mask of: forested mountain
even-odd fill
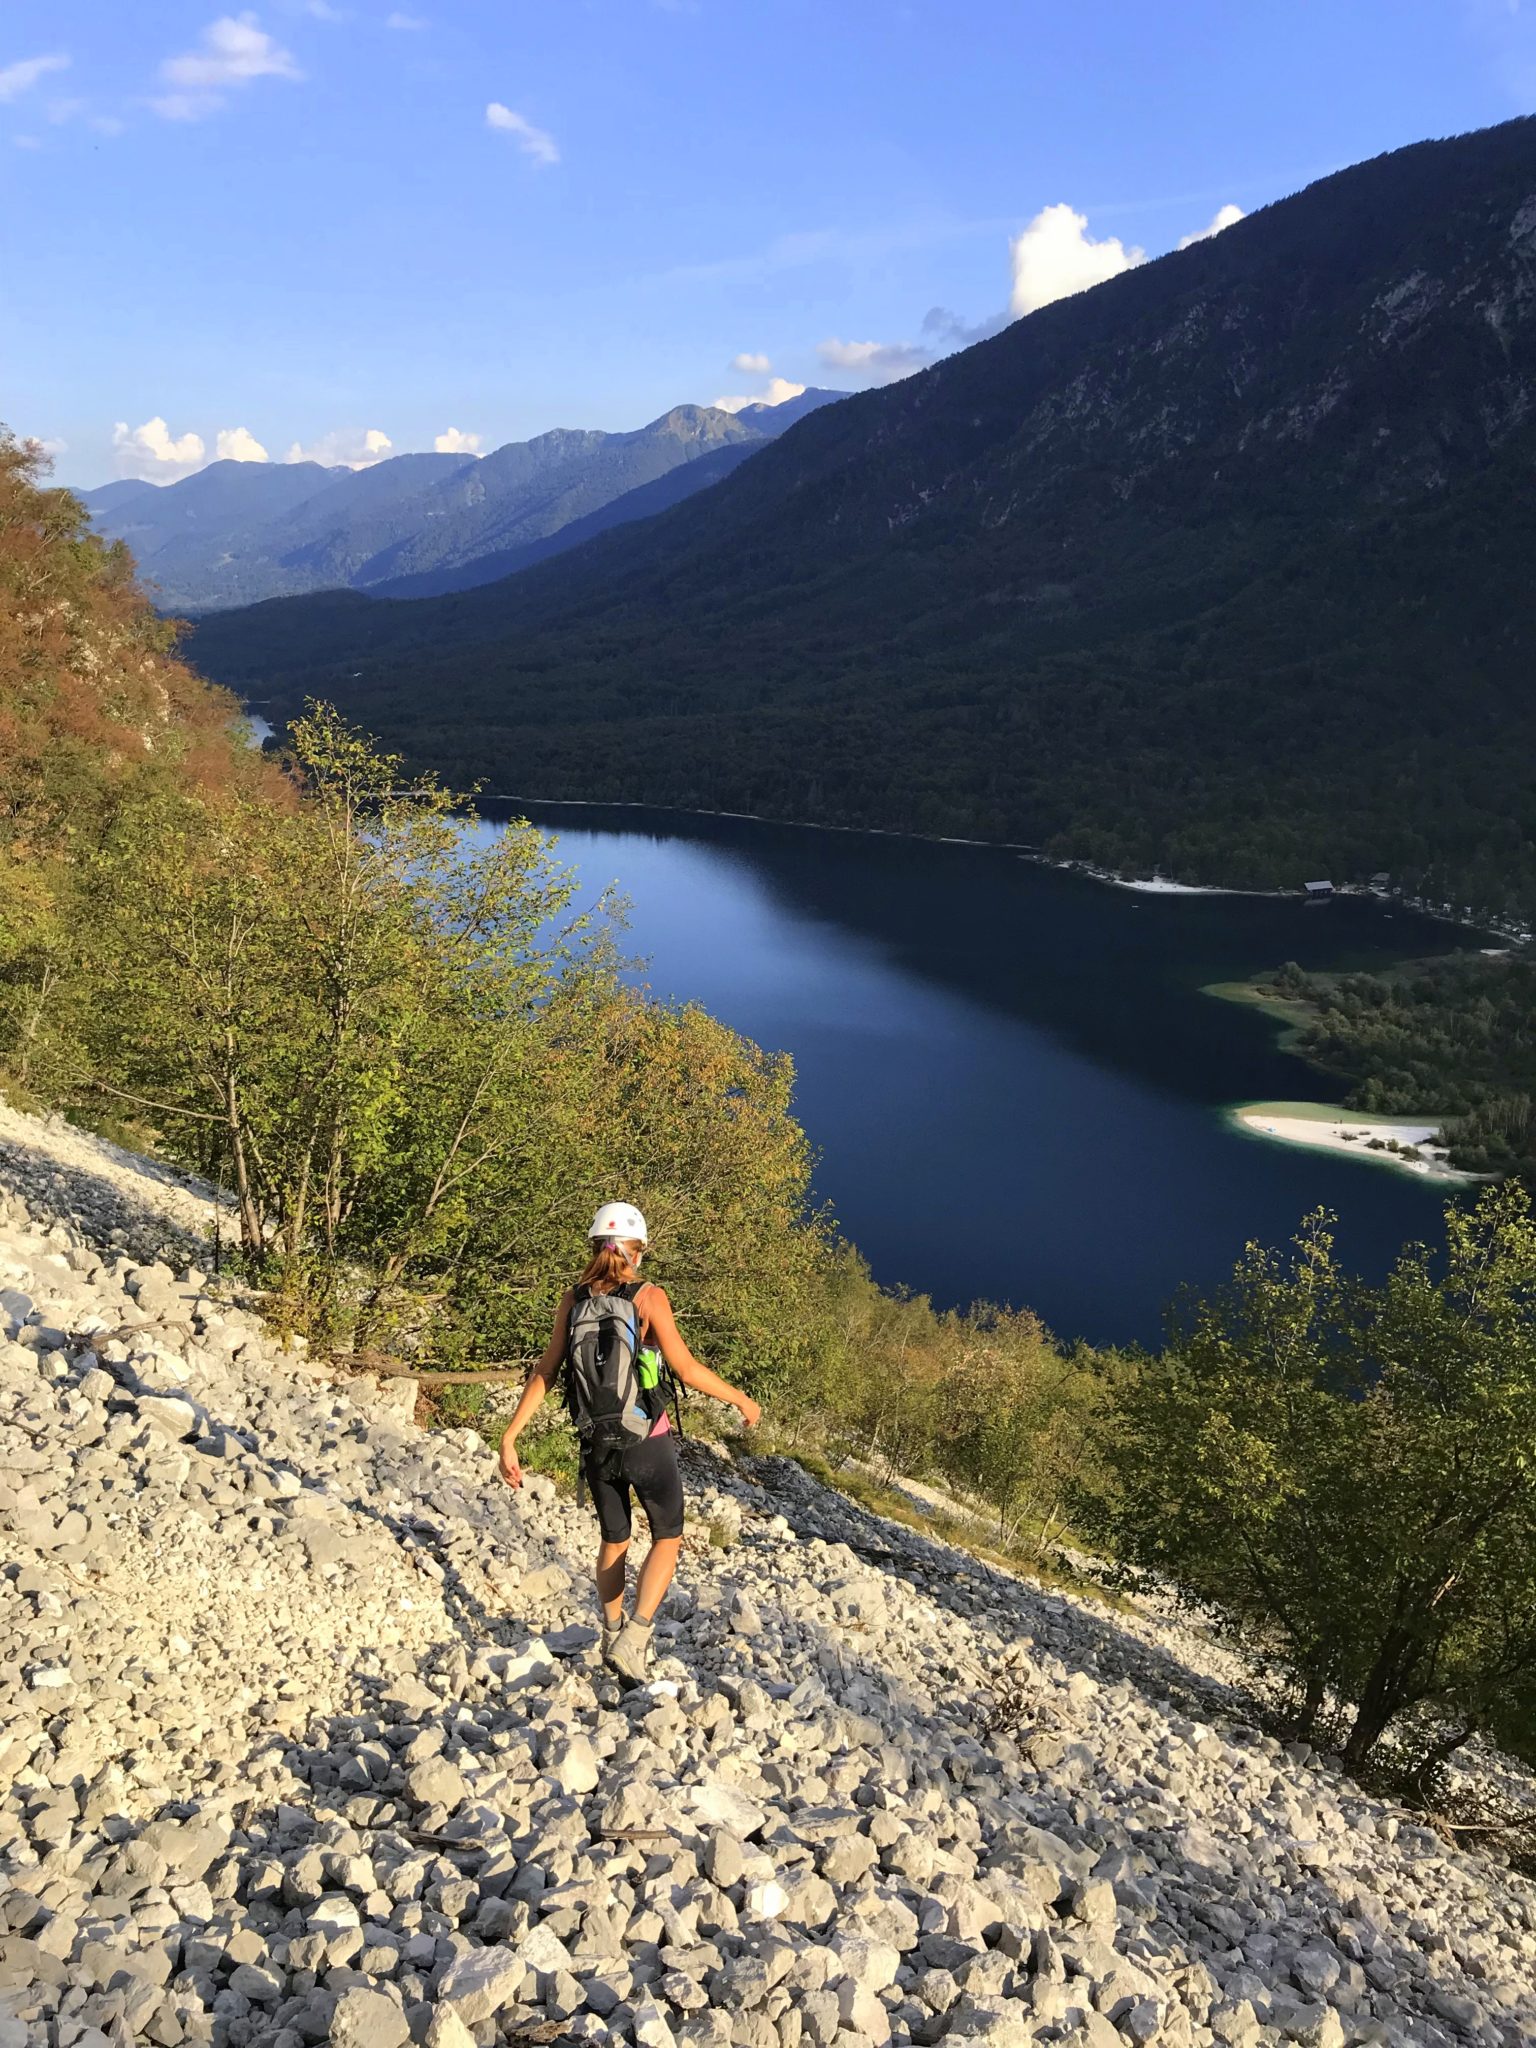
[[[743,434],[721,434],[716,442],[640,484],[543,534],[461,561],[393,576],[369,587],[372,595],[401,598],[441,594],[489,583],[564,551],[609,529],[665,510],[722,478],[798,420],[840,395],[814,387],[776,405],[752,404],[727,417],[750,431]],[[589,480],[585,486],[588,496],[597,496]],[[702,409],[682,408],[683,414]]]
[[[706,495],[485,589],[403,606],[324,597],[209,620],[195,642],[202,664],[280,711],[311,692],[335,696],[422,760],[522,795],[630,796],[819,820],[1008,838],[1131,868],[1261,886],[1378,873],[1486,908],[1536,903],[1536,596],[1532,480],[1536,454],[1536,119],[1406,149],[1332,176],[1210,238],[1042,310],[920,375],[813,415]]]
[[[312,463],[217,462],[171,486],[122,481],[82,495],[103,538],[126,540],[164,607],[195,612],[280,595],[335,588],[454,590],[485,582],[559,549],[558,534],[577,522],[588,522],[578,536],[651,513],[706,485],[836,393],[811,389],[781,406],[752,405],[734,414],[712,407],[682,405],[633,433],[558,429],[483,457],[412,452],[355,470]],[[666,494],[623,501],[671,478]]]

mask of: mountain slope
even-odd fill
[[[688,1513],[679,1579],[657,1617],[654,1681],[625,1695],[597,1661],[589,1511],[532,1469],[513,1491],[472,1429],[418,1429],[410,1379],[381,1381],[296,1351],[188,1237],[211,1192],[60,1123],[0,1109],[0,1449],[9,1573],[1,1573],[0,1867],[8,1912],[0,2039],[227,2040],[236,1999],[253,2009],[250,2040],[389,2044],[533,2039],[729,2048],[732,2042],[1031,2044],[1373,2043],[1411,2048],[1522,2048],[1536,2027],[1536,1899],[1528,1879],[1362,1789],[1330,1759],[1262,1732],[1278,1703],[1238,1643],[1140,1590],[1109,1606],[1017,1576],[823,1488],[793,1461],[687,1445]],[[1478,1746],[1457,1778],[1483,1805],[1530,1797],[1527,1774]]]
[[[94,517],[100,517],[104,512],[119,510],[131,498],[154,490],[155,486],[141,479],[129,478],[117,481],[77,494],[86,505]]]
[[[131,479],[79,494],[91,515],[94,530],[104,539],[127,541],[145,577],[175,584],[184,574],[200,575],[205,559],[217,560],[234,536],[291,512],[346,473],[309,462],[274,464],[240,462],[224,458],[174,484],[161,487]]]
[[[83,495],[102,536],[127,540],[166,608],[200,611],[279,595],[342,587],[365,588],[425,574],[437,590],[490,580],[478,560],[493,553],[521,566],[523,552],[560,531],[630,493],[729,448],[750,453],[835,394],[810,390],[780,409],[757,405],[733,414],[711,407],[681,406],[628,434],[562,429],[497,449],[484,458],[426,452],[396,456],[357,471],[312,465],[218,462],[174,485],[116,484]],[[689,481],[699,489],[724,469],[705,470]],[[660,502],[673,503],[689,488],[685,482]]]
[[[481,555],[462,563],[395,576],[369,585],[369,596],[401,599],[431,596],[487,585],[577,546],[612,528],[662,512],[723,478],[760,449],[761,441],[754,437],[708,450],[540,537]]]
[[[1112,862],[1263,886],[1380,871],[1481,906],[1536,904],[1536,733],[1528,685],[1536,634],[1530,470],[1536,459],[1536,120],[1417,146],[1335,175],[1221,234],[1042,311],[919,376],[810,417],[707,495],[486,589],[381,611],[327,600],[211,620],[198,635],[197,656],[217,675],[281,703],[332,693],[421,759],[528,794],[633,795],[637,772],[657,799],[807,818],[1013,838]],[[627,717],[623,760],[585,743]]]

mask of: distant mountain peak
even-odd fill
[[[83,495],[99,533],[128,540],[166,608],[194,611],[330,588],[428,587],[435,591],[477,584],[555,552],[567,527],[582,534],[649,513],[724,475],[727,450],[750,454],[793,424],[800,412],[759,407],[760,420],[689,402],[630,432],[558,427],[477,457],[431,451],[399,454],[360,470],[304,463],[264,465],[219,460],[174,485],[109,485]],[[658,498],[648,494],[679,467],[690,473]]]

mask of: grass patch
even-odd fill
[[[506,1422],[496,1413],[485,1388],[466,1384],[444,1384],[422,1387],[420,1396],[428,1409],[428,1427],[441,1429],[471,1428],[494,1448],[498,1446]]]
[[[1427,1117],[1404,1117],[1349,1109],[1340,1105],[1306,1101],[1258,1101],[1234,1105],[1234,1111],[1252,1115],[1262,1115],[1351,1127],[1384,1126],[1422,1127],[1434,1119]]]
[[[924,1512],[904,1493],[856,1470],[836,1467],[819,1451],[774,1445],[766,1454],[788,1457],[821,1485],[843,1495],[870,1513],[961,1550],[986,1563],[1028,1577],[1054,1590],[1069,1592],[1121,1611],[1131,1611],[1132,1603],[1122,1595],[1073,1570],[1033,1547],[1027,1537],[1002,1545],[985,1537],[978,1520],[939,1512]]]
[[[471,1428],[494,1451],[499,1451],[509,1412],[504,1385],[478,1386],[468,1383],[450,1383],[422,1389],[427,1409],[428,1428]],[[535,1417],[519,1437],[518,1456],[524,1471],[551,1477],[562,1491],[574,1493],[578,1474],[578,1449],[575,1434],[562,1408],[555,1407]]]
[[[520,1460],[525,1470],[553,1478],[560,1490],[575,1493],[579,1473],[579,1453],[576,1437],[569,1423],[562,1419],[541,1430],[532,1424],[519,1441]]]
[[[1301,1036],[1319,1019],[1320,1011],[1316,1005],[1306,1000],[1286,998],[1269,989],[1247,982],[1219,982],[1204,986],[1201,992],[1220,1000],[1237,1003],[1258,1010],[1281,1027],[1277,1041],[1280,1051],[1299,1053]]]

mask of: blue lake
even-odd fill
[[[1334,1098],[1340,1091],[1276,1046],[1274,1026],[1259,1013],[1200,992],[1292,959],[1311,967],[1358,967],[1476,942],[1444,924],[1371,899],[1337,898],[1323,905],[1243,896],[1140,894],[1034,864],[1004,850],[618,808],[527,805],[591,894],[616,881],[631,901],[629,944],[657,996],[694,999],[761,1044],[793,1054],[800,1116],[819,1155],[815,1186],[884,1284],[903,1284],[947,1307],[986,1298],[1034,1308],[1059,1335],[1101,1342],[1158,1339],[1165,1307],[1184,1282],[1206,1288],[1226,1275],[1248,1239],[1281,1244],[1316,1205],[1337,1212],[1341,1251],[1354,1266],[1378,1274],[1405,1240],[1437,1235],[1445,1191],[1373,1162],[1300,1150],[1235,1130],[1222,1113],[1235,1100]]]

